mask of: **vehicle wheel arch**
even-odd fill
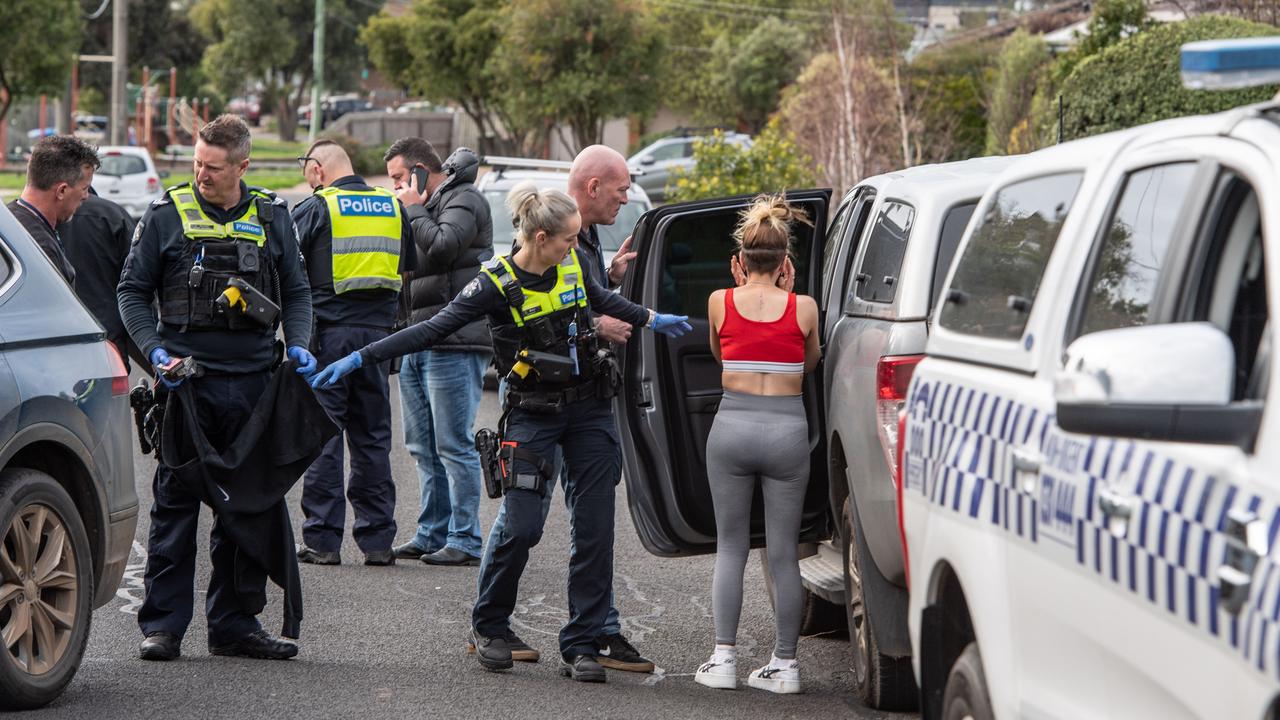
[[[925,601],[919,626],[920,651],[918,680],[921,694],[921,717],[925,720],[935,720],[941,717],[943,698],[950,669],[968,645],[978,640],[966,595],[959,576],[952,565],[944,559],[939,561],[931,571],[925,589]]]
[[[839,430],[837,430],[832,432],[828,442],[828,478],[830,507],[837,520],[846,500],[850,497],[851,490],[848,478],[848,464]],[[839,521],[834,524],[839,528]]]
[[[95,580],[100,579],[104,570],[107,527],[104,523],[106,502],[101,489],[94,482],[90,468],[92,463],[91,456],[75,436],[68,431],[55,425],[42,424],[24,428],[0,453],[0,469],[13,468],[28,468],[46,473],[62,486],[71,497],[80,515],[89,540]]]

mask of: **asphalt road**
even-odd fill
[[[757,556],[748,565],[745,600],[739,637],[742,687],[736,692],[709,689],[693,683],[692,674],[712,649],[713,632],[709,601],[713,557],[662,559],[646,553],[635,536],[623,491],[618,495],[615,589],[626,635],[661,668],[654,675],[611,671],[606,685],[579,684],[558,675],[556,632],[566,616],[565,586],[568,531],[566,514],[557,500],[542,541],[532,555],[513,622],[517,633],[544,653],[539,664],[517,663],[512,672],[487,673],[464,650],[470,608],[475,598],[476,568],[434,568],[406,560],[393,567],[364,567],[359,550],[347,536],[341,567],[301,566],[306,610],[299,657],[287,662],[210,657],[201,608],[208,575],[207,534],[211,516],[206,508],[202,521],[195,618],[183,644],[183,658],[170,664],[139,661],[136,607],[140,603],[153,460],[135,457],[142,511],[130,566],[116,600],[96,611],[84,664],[62,697],[31,717],[56,718],[432,717],[577,718],[899,718],[863,708],[849,690],[849,647],[846,638],[803,637],[799,649],[805,693],[779,697],[745,687],[745,672],[768,661],[773,639],[772,619]],[[398,399],[395,405],[396,443],[392,455],[398,498],[399,541],[409,538],[417,513],[418,491],[414,466],[401,441]],[[261,618],[269,629],[278,630],[281,616],[280,593],[271,585],[271,602]],[[491,427],[497,420],[497,394],[487,390],[478,422]],[[486,534],[499,502],[483,498],[481,512]],[[295,531],[301,527],[300,484],[291,495]]]

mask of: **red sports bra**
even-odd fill
[[[805,361],[805,335],[798,324],[795,293],[789,295],[786,307],[780,318],[770,322],[753,321],[739,314],[733,300],[734,289],[730,288],[725,294],[725,316],[718,332],[724,371],[795,374],[803,374]]]

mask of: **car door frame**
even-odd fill
[[[669,556],[714,553],[715,537],[693,527],[675,487],[678,483],[705,482],[705,478],[689,478],[672,460],[675,453],[690,453],[690,443],[678,443],[672,434],[673,418],[663,380],[672,385],[665,349],[669,339],[647,332],[634,334],[624,349],[623,386],[615,402],[631,516],[642,544],[654,555]],[[645,214],[635,228],[633,245],[638,253],[620,291],[631,300],[652,308],[659,295],[666,231],[676,219],[702,214],[736,212],[747,207],[756,195],[740,195],[662,206]],[[821,372],[819,367],[805,378],[805,407],[809,421],[811,470],[801,541],[814,541],[830,537],[832,524],[827,497],[825,436]],[[820,296],[825,232],[831,194],[829,189],[787,191],[787,200],[816,209],[809,218],[814,224],[805,272],[806,288]],[[708,390],[699,400],[708,410],[719,406],[719,388],[714,394]],[[706,320],[694,319],[694,335],[706,333]],[[763,528],[752,534],[752,547],[763,546]],[[725,257],[725,274],[728,279],[729,257]]]

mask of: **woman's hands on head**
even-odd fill
[[[795,268],[790,257],[786,257],[783,262],[782,268],[776,281],[776,286],[788,292],[792,292],[795,284]]]
[[[739,255],[735,254],[731,256],[731,273],[736,286],[744,286],[747,282],[747,275],[739,259]]]

